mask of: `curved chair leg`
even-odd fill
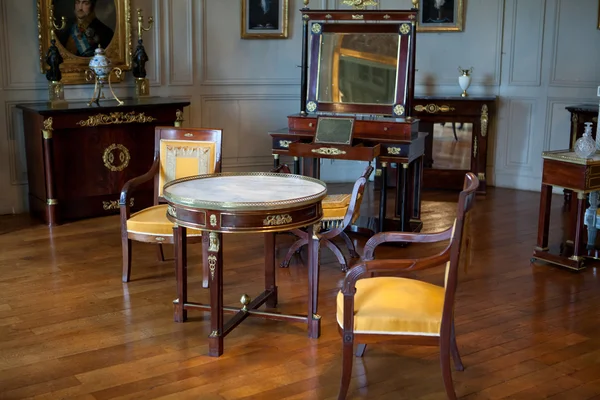
[[[323,246],[323,244],[331,250],[334,254],[338,260],[338,261],[341,265],[341,271],[345,273],[348,269],[346,261],[341,251],[337,245],[331,241],[327,239],[321,239],[322,244]]]
[[[457,400],[452,379],[452,374],[450,366],[450,345],[451,339],[447,338],[441,338],[440,353],[440,362],[442,371],[442,375],[446,394],[449,400]]]
[[[450,350],[452,358],[454,362],[455,368],[458,371],[464,371],[464,366],[461,359],[457,345],[456,340],[455,332],[454,323],[452,323],[452,328],[450,342]]]
[[[162,244],[158,244],[157,247],[157,255],[158,261],[165,261],[164,255],[163,248]]]
[[[344,240],[344,241],[349,251],[350,257],[353,258],[357,258],[360,256],[359,255],[356,251],[354,244],[347,234],[343,231],[338,235]]]
[[[367,345],[365,344],[358,344],[357,347],[355,355],[357,357],[363,357],[364,353],[365,353]]]
[[[302,246],[306,245],[309,241],[306,239],[300,239],[295,242],[292,245],[289,249],[284,259],[281,263],[280,266],[281,268],[285,268],[289,267],[289,264],[294,253],[295,253],[300,250]]]
[[[123,265],[122,278],[122,282],[129,282],[130,278],[131,270],[131,260],[132,244],[132,240],[127,238],[127,232],[122,238],[122,255]]]
[[[345,400],[347,395],[351,378],[352,369],[353,363],[353,339],[351,335],[348,341],[344,338],[342,353],[342,373],[339,392],[338,395],[338,400]]]

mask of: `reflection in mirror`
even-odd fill
[[[384,33],[374,34],[326,32],[322,34],[320,63],[319,67],[317,101],[322,102],[393,105],[396,97],[397,62],[399,39],[398,34],[392,33]]]
[[[438,123],[434,124],[432,151],[433,163],[433,168],[438,169],[463,170],[471,170],[471,164],[472,140],[473,127],[472,123],[449,122],[447,123]]]

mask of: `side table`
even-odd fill
[[[176,322],[186,321],[188,308],[210,310],[211,330],[209,337],[209,355],[217,357],[223,354],[223,338],[250,315],[271,319],[308,323],[308,337],[315,338],[320,337],[320,317],[317,312],[319,271],[319,242],[314,224],[318,224],[323,214],[321,202],[327,192],[325,183],[317,179],[293,174],[258,173],[227,173],[196,176],[172,181],[164,186],[164,197],[169,204],[167,216],[175,224],[174,235],[178,299],[174,301]],[[265,291],[252,300],[246,293],[241,296],[242,308],[223,306],[223,233],[265,233]],[[269,309],[277,306],[275,243],[275,232],[286,231],[306,226],[309,239],[308,248],[308,312],[306,316],[283,314],[258,310],[264,303]],[[203,230],[203,263],[209,267],[210,304],[187,302],[186,228]],[[236,313],[229,321],[224,322],[223,311]]]
[[[600,154],[596,154],[592,158],[584,159],[577,157],[573,151],[566,150],[542,152],[543,162],[542,184],[540,196],[540,208],[537,241],[533,254],[532,261],[536,259],[544,261],[574,270],[580,270],[584,268],[584,262],[587,254],[583,251],[584,245],[584,218],[587,194],[596,191],[600,190]],[[572,191],[577,194],[576,207],[569,208],[571,222],[567,228],[567,241],[562,244],[560,254],[551,254],[549,247],[549,231],[552,190],[553,186],[558,186]]]

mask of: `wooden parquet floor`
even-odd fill
[[[65,224],[51,229],[22,218],[0,216],[0,399],[66,399],[97,400],[120,399],[336,399],[340,376],[341,342],[335,323],[335,297],[343,277],[331,253],[323,250],[320,287],[321,339],[308,339],[304,325],[255,318],[246,320],[225,339],[225,354],[219,358],[207,357],[208,313],[190,311],[188,323],[173,323],[172,308],[175,290],[172,261],[158,262],[153,247],[134,242],[132,282],[121,284],[121,256],[118,215]],[[542,264],[529,264],[537,228],[538,193],[490,188],[487,196],[478,198],[474,213],[471,264],[460,275],[456,308],[457,339],[466,370],[453,373],[457,392],[461,399],[600,399],[600,282],[593,267],[577,273]],[[444,399],[437,348],[371,344],[363,358],[355,361],[349,399]],[[261,289],[263,243],[260,235],[225,235],[225,304],[238,305],[241,294],[256,295]],[[280,310],[304,314],[307,274],[301,258],[295,256],[289,269],[278,269]],[[425,231],[437,231],[449,226],[455,211],[456,193],[424,192],[423,216]],[[200,246],[190,246],[190,301],[208,301],[208,292],[201,289]],[[428,245],[414,245],[407,248],[382,247],[377,257],[399,257],[426,253]],[[560,232],[561,197],[556,195],[553,210],[556,220],[551,232]],[[279,258],[294,239],[287,234],[277,237]],[[423,279],[438,283],[443,279],[441,270],[420,274]],[[369,193],[364,211],[374,213],[374,193]],[[360,253],[365,238],[356,237]]]

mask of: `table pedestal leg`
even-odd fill
[[[177,298],[175,305],[174,322],[184,322],[187,318],[187,310],[185,310],[184,306],[187,301],[187,228],[176,225],[173,227],[174,249],[174,253],[176,274]]]
[[[315,231],[315,225],[311,225],[307,227],[308,241],[308,286],[308,336],[311,338],[318,338],[320,335],[320,328],[321,318],[318,312],[318,296],[319,274],[320,265],[319,264],[319,239]]]
[[[206,258],[202,261],[209,267],[210,277],[209,287],[210,289],[210,315],[211,333],[208,340],[209,348],[209,356],[217,357],[223,354],[223,339],[224,335],[223,326],[223,263],[222,234],[217,232],[210,232],[209,247]]]
[[[265,233],[265,291],[271,291],[272,293],[266,301],[266,308],[275,308],[277,305],[277,293],[275,265],[276,264],[275,247],[275,233]]]

